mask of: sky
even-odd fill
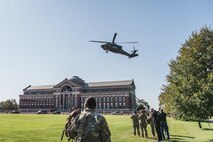
[[[169,73],[169,69],[168,64],[171,59],[175,59],[182,44],[188,39],[192,32],[198,30],[204,26],[212,27],[213,21],[212,15],[213,11],[213,1],[209,0],[173,0],[164,0],[160,1],[156,0],[104,0],[89,0],[85,1],[81,0],[1,0],[0,3],[0,101],[14,98],[18,101],[19,95],[23,94],[23,89],[29,85],[49,85],[56,84],[67,78],[74,76],[78,76],[87,82],[126,80],[134,79],[136,87],[136,96],[140,99],[144,99],[149,103],[151,107],[157,108],[159,104],[158,99],[162,86],[166,84],[166,77]],[[138,50],[139,56],[131,59],[125,56],[109,52],[107,53],[99,47],[102,44],[87,42],[90,40],[98,40],[111,41],[115,32],[118,33],[115,42],[137,41],[139,43],[132,45],[123,45],[123,49],[129,52],[133,49],[133,45]]]

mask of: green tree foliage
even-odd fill
[[[18,105],[15,99],[8,99],[8,100],[0,102],[0,109],[5,110],[17,110],[18,109]]]
[[[159,97],[160,105],[164,106],[165,110],[173,113],[176,117],[180,119],[191,120],[199,118],[204,119],[209,117],[213,115],[213,31],[207,27],[202,27],[199,32],[193,32],[191,36],[185,42],[182,46],[179,51],[179,55],[177,56],[175,60],[171,60],[169,64],[170,69],[170,73],[167,77],[167,85],[163,85],[162,91]]]

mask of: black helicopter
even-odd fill
[[[139,50],[135,50],[135,48],[134,46],[134,50],[130,52],[132,52],[133,53],[129,53],[123,50],[121,45],[118,45],[115,41],[115,40],[117,33],[115,33],[113,38],[112,42],[102,41],[97,41],[91,40],[88,42],[93,42],[104,43],[106,43],[101,45],[102,49],[104,49],[106,52],[107,54],[108,52],[109,51],[120,54],[128,56],[130,58],[132,58],[138,56],[137,51]],[[124,43],[128,43],[132,44],[135,43],[139,43],[137,42],[118,42],[122,44]]]

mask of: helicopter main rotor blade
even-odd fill
[[[139,42],[117,42],[115,43],[122,44],[134,44]]]
[[[109,43],[111,42],[101,41],[97,41],[91,40],[88,42],[92,42],[105,43]]]
[[[117,33],[115,33],[113,38],[112,43],[114,43]]]

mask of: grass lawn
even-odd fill
[[[61,133],[63,129],[66,119],[67,115],[47,115],[25,114],[0,114],[0,142],[60,142]],[[168,119],[169,129],[171,137],[171,142],[213,142],[213,124],[207,125],[209,124],[202,123],[203,129],[199,129],[197,122],[193,122],[179,121],[172,119]],[[112,142],[156,142],[156,138],[152,138],[150,128],[148,125],[148,132],[149,138],[147,139],[133,135],[132,123],[130,117],[126,115],[121,116],[117,115],[107,115],[106,118],[108,122],[112,135]],[[66,137],[64,137],[63,142],[67,142]]]

